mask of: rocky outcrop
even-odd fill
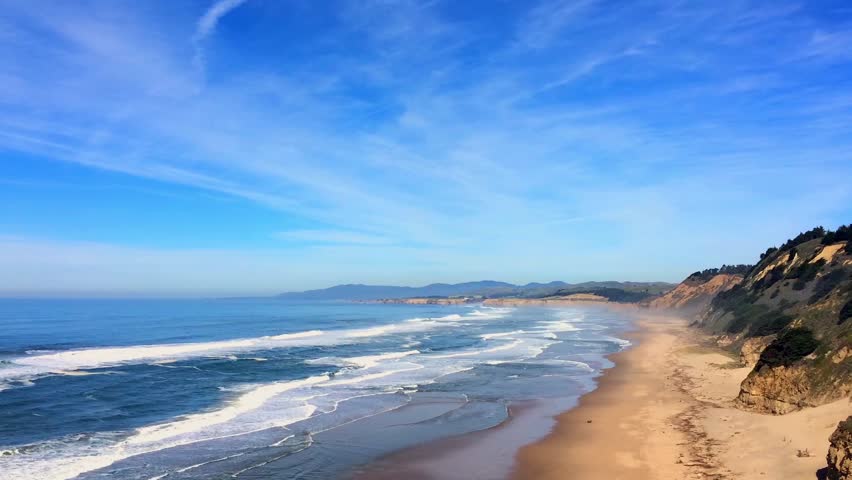
[[[839,423],[838,427],[830,437],[830,444],[827,456],[828,465],[826,478],[829,480],[852,480],[852,415],[844,421]]]
[[[769,336],[757,337],[747,339],[741,347],[740,356],[741,363],[745,366],[751,367],[755,366],[765,348],[776,338],[773,334]]]
[[[689,278],[667,293],[649,302],[649,307],[660,309],[670,309],[697,312],[708,306],[713,298],[720,292],[729,290],[742,281],[744,276],[737,274],[718,274],[706,281],[696,281]]]
[[[804,407],[817,405],[823,403],[811,398],[810,383],[807,379],[807,370],[801,366],[788,367],[784,366],[764,367],[759,370],[753,370],[741,385],[741,389],[735,403],[742,408],[764,413],[783,414],[798,410]]]
[[[817,351],[823,343],[814,337],[810,330],[802,328],[794,328],[778,336],[764,347],[752,371],[741,384],[741,389],[736,401],[739,406],[764,413],[783,414],[806,407],[824,404],[850,395],[852,384],[844,366],[839,367],[829,363],[830,356],[824,354],[820,356]],[[756,337],[751,345],[759,344]],[[822,362],[815,362],[821,356]]]

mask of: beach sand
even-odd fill
[[[732,358],[715,349],[702,347],[702,335],[678,318],[644,316],[632,339],[639,345],[611,357],[617,364],[600,379],[598,388],[581,399],[578,407],[560,415],[552,433],[543,440],[520,449],[512,478],[518,480],[579,479],[777,479],[817,479],[817,470],[825,466],[829,435],[840,421],[850,413],[850,401],[846,400],[781,416],[771,416],[733,409],[732,401],[749,369],[737,367]],[[798,450],[807,450],[811,456],[799,457]]]

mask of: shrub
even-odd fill
[[[843,225],[839,227],[836,231],[831,231],[827,232],[823,239],[821,243],[824,245],[826,245],[842,241],[852,241],[852,224],[848,225]]]
[[[790,239],[781,246],[779,250],[784,251],[811,240],[825,236],[826,232],[822,225],[811,230],[801,233],[792,239]]]
[[[819,271],[826,263],[826,259],[821,259],[812,263],[804,263],[792,271],[787,276],[787,278],[796,279],[793,285],[793,290],[803,290],[807,284],[814,279]]]
[[[771,270],[762,280],[765,280],[765,287],[768,288],[784,278],[784,272],[785,268],[779,265]]]
[[[759,325],[758,323],[752,333],[753,336],[765,336],[779,333],[780,332],[793,321],[793,317],[775,311],[773,312],[768,312],[763,318],[758,319]]]
[[[758,370],[765,366],[769,367],[788,366],[800,360],[815,351],[819,346],[819,341],[814,338],[811,331],[803,328],[796,328],[786,332],[767,346],[762,353],[755,368]]]
[[[808,302],[810,304],[815,303],[827,295],[838,285],[848,278],[848,274],[842,269],[835,269],[820,278],[817,282],[812,295]]]
[[[721,268],[711,268],[700,271],[696,271],[687,277],[686,281],[696,281],[705,282],[714,276],[720,274],[740,274],[745,275],[750,271],[753,265],[740,264],[736,265],[725,265],[723,264]]]

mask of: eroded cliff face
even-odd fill
[[[827,470],[827,480],[852,480],[852,415],[844,421],[839,423],[838,427],[830,438],[830,444],[827,456],[828,467]]]
[[[756,337],[747,339],[743,344],[740,351],[740,357],[741,363],[745,366],[754,367],[758,361],[763,351],[776,337],[775,335],[770,335],[768,336]],[[731,344],[732,340],[726,337],[720,345],[721,347],[724,343]]]
[[[653,300],[648,304],[651,308],[680,310],[693,313],[701,311],[709,305],[711,301],[719,292],[726,291],[743,281],[743,276],[736,274],[719,274],[714,276],[706,282],[686,280],[664,295]]]
[[[801,366],[794,366],[790,367],[781,366],[773,368],[765,367],[759,371],[754,369],[741,385],[741,389],[735,403],[746,409],[767,413],[778,414],[785,414],[805,407],[818,405],[823,403],[811,395],[811,386],[807,378],[807,369]]]
[[[719,292],[697,317],[697,324],[715,334],[718,346],[739,352],[742,364],[755,367],[742,384],[736,403],[742,408],[764,413],[783,414],[811,406],[816,406],[852,395],[852,251],[846,248],[847,240],[834,242],[829,238],[811,238],[798,242],[789,242],[781,249],[770,249],[739,283]]]
[[[805,361],[796,365],[755,368],[742,383],[740,393],[734,402],[741,408],[763,413],[778,414],[786,414],[803,408],[821,405],[852,396],[852,386],[847,367],[834,374],[822,371]]]

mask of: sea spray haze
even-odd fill
[[[621,314],[597,308],[535,309],[491,308],[479,305],[453,306],[382,305],[283,301],[276,299],[238,300],[0,300],[0,386],[0,470],[7,478],[97,478],[105,472],[118,479],[189,479],[227,474],[255,478],[276,474],[326,479],[396,448],[496,425],[504,420],[509,402],[556,397],[571,402],[594,385],[592,380],[607,364],[603,356],[627,345],[615,336],[628,322]],[[413,412],[411,425],[378,437],[365,422],[408,407]],[[347,435],[363,424],[355,444],[316,440]]]

